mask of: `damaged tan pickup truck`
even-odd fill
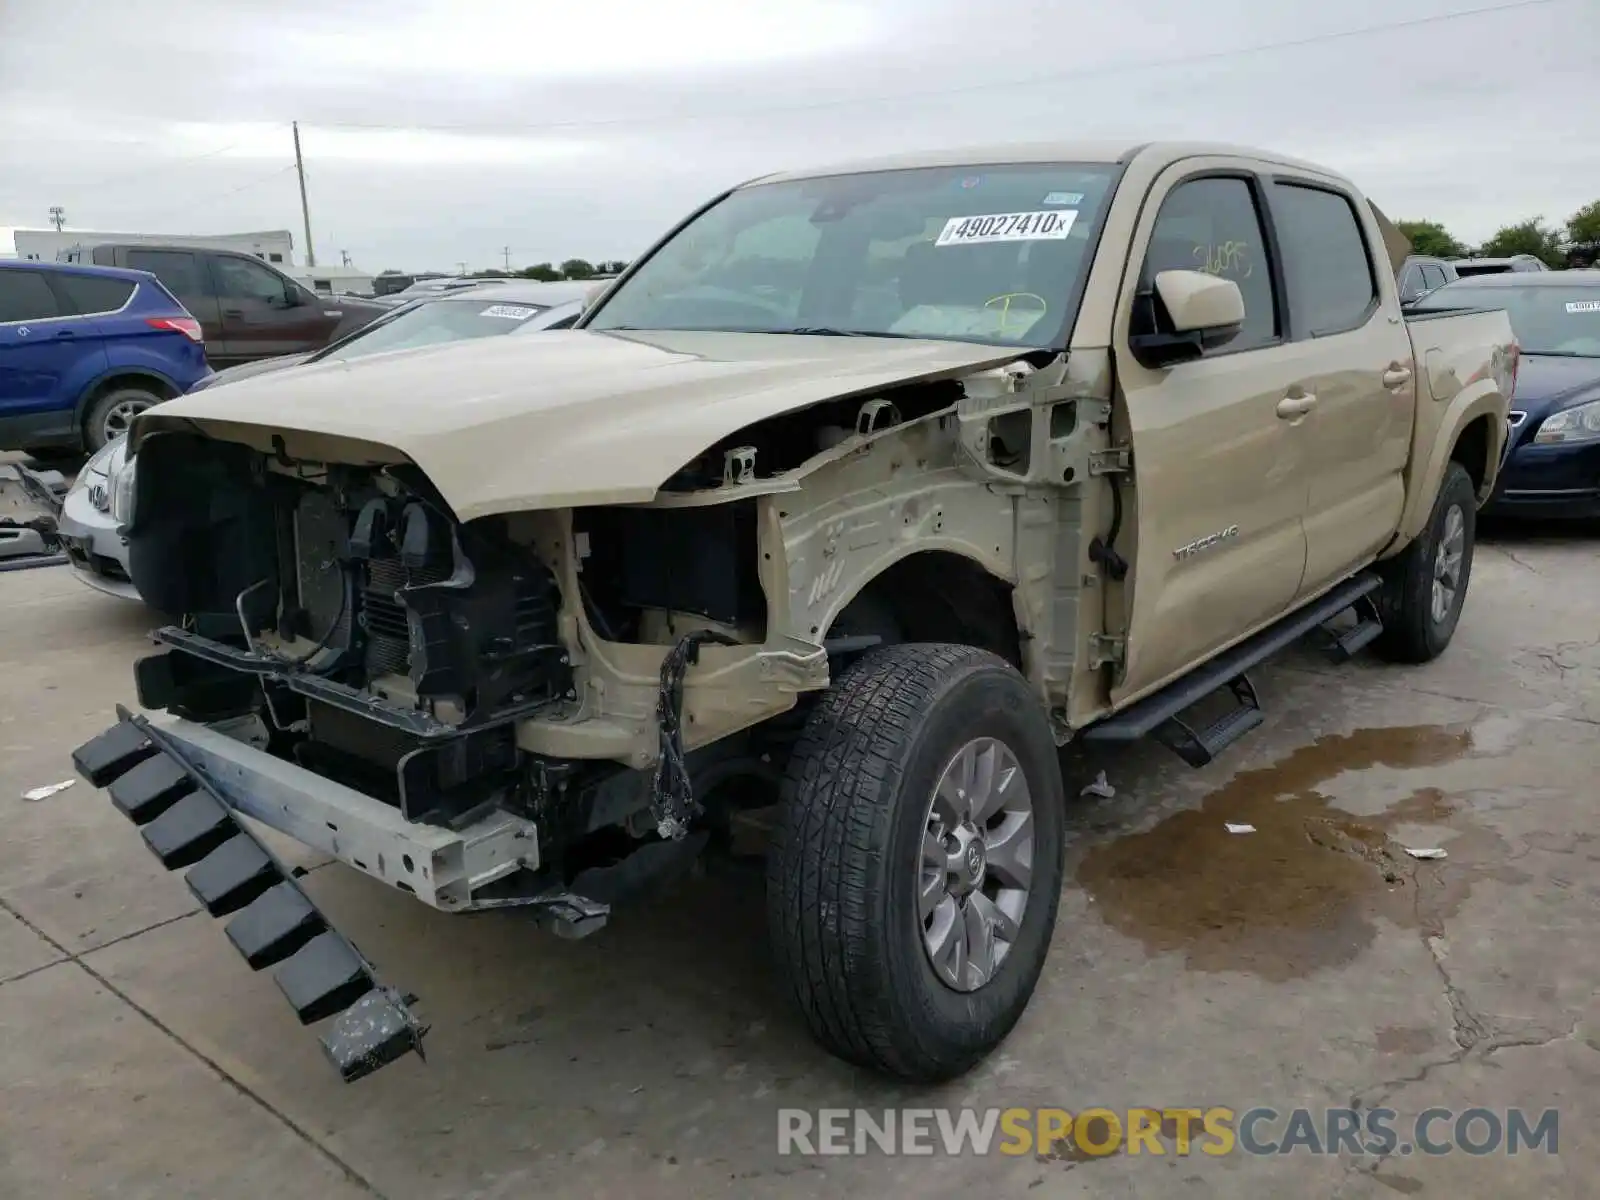
[[[1305,162],[1229,147],[1032,145],[898,159],[763,178],[718,197],[681,224],[593,302],[575,330],[394,354],[245,381],[150,409],[131,434],[141,464],[125,530],[139,592],[180,620],[137,669],[141,705],[74,756],[227,931],[252,968],[270,967],[303,1022],[334,1018],[321,1040],[344,1077],[357,1078],[421,1044],[415,1001],[386,985],[253,834],[260,822],[447,912],[524,906],[569,937],[593,932],[630,896],[737,838],[753,811],[775,812],[766,859],[771,936],[780,970],[813,1032],[834,1054],[908,1080],[950,1078],[1004,1039],[1039,980],[1063,883],[1065,794],[1056,748],[1072,738],[1123,743],[1150,735],[1201,765],[1262,719],[1246,669],[1306,633],[1343,658],[1369,646],[1398,661],[1431,660],[1451,641],[1469,581],[1477,505],[1490,493],[1503,453],[1517,350],[1503,311],[1404,316],[1392,271],[1406,244],[1347,180]]]

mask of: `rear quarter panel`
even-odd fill
[[[1508,433],[1507,422],[1517,344],[1507,314],[1501,310],[1450,314],[1406,320],[1417,369],[1417,414],[1406,478],[1406,500],[1396,540],[1388,552],[1395,553],[1420,533],[1428,520],[1447,465],[1462,434],[1475,421],[1487,417],[1489,425],[1485,461],[1471,470],[1482,475],[1477,497],[1481,505],[1491,495]]]
[[[176,332],[152,329],[140,318],[118,318],[116,331],[108,331],[104,341],[106,353],[106,374],[110,375],[122,371],[145,372],[160,377],[182,392],[208,372],[203,346]]]

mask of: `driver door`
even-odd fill
[[[218,358],[236,362],[320,349],[327,341],[335,321],[324,316],[323,308],[292,282],[246,255],[216,253],[208,256],[221,308],[222,342]]]
[[[1125,421],[1133,449],[1133,485],[1124,498],[1136,527],[1123,615],[1127,636],[1125,670],[1111,697],[1122,704],[1164,685],[1283,613],[1297,596],[1306,564],[1309,445],[1306,416],[1294,399],[1305,395],[1315,373],[1302,348],[1285,339],[1283,275],[1274,256],[1264,185],[1250,164],[1218,158],[1186,160],[1159,177],[1142,209],[1125,275],[1115,329],[1119,422]],[[1192,361],[1154,368],[1140,364],[1129,344],[1135,292],[1151,289],[1156,272],[1173,269],[1199,270],[1235,281],[1244,297],[1246,318],[1236,338]]]

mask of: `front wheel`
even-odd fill
[[[935,1082],[962,1074],[1000,1044],[1018,1020],[1037,983],[1053,932],[1063,872],[1065,799],[1056,748],[1043,708],[1022,677],[1000,658],[974,647],[907,643],[872,652],[845,671],[820,700],[790,761],[768,871],[768,919],[779,967],[812,1032],[828,1050],[846,1060],[908,1081]]]
[[[1426,528],[1399,556],[1384,565],[1385,582],[1379,598],[1385,628],[1375,648],[1392,661],[1417,664],[1433,660],[1449,645],[1459,621],[1470,577],[1475,545],[1476,515],[1476,488],[1462,464],[1453,461],[1448,464]]]

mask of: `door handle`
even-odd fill
[[[1412,378],[1413,374],[1410,368],[1395,364],[1385,370],[1382,376],[1382,383],[1385,388],[1397,388],[1409,382]]]
[[[58,339],[69,339],[75,337],[75,331],[70,329],[60,329],[55,332],[54,336]]]
[[[1277,416],[1282,419],[1290,420],[1297,419],[1306,415],[1316,406],[1317,400],[1315,394],[1304,394],[1296,396],[1287,396],[1279,401],[1276,407]]]
[[[233,318],[243,318],[245,315],[244,310],[235,308],[223,309],[222,316]]]

